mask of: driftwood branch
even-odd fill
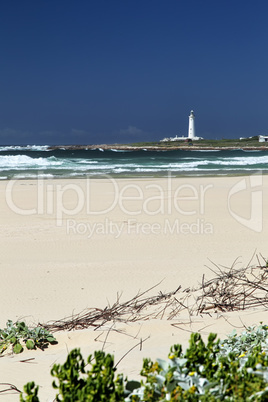
[[[215,275],[213,279],[206,280],[203,274],[200,286],[192,289],[181,289],[180,285],[176,290],[168,293],[159,292],[156,296],[149,296],[149,292],[155,289],[159,284],[137,295],[131,299],[125,302],[119,301],[121,296],[117,295],[117,299],[115,303],[102,309],[98,308],[91,308],[63,319],[39,325],[51,331],[69,330],[83,329],[91,327],[98,329],[109,323],[109,325],[117,322],[126,323],[134,322],[142,320],[161,319],[165,318],[169,320],[177,319],[181,312],[187,311],[190,316],[208,314],[215,312],[225,312],[247,310],[245,309],[261,307],[268,309],[268,272],[267,261],[261,256],[265,263],[261,266],[259,256],[257,259],[259,265],[236,268],[237,260],[230,268],[219,266],[213,263],[213,269],[210,268]]]
[[[157,285],[144,292],[138,294],[128,301],[121,303],[119,296],[113,305],[103,309],[95,308],[90,308],[66,318],[44,324],[38,324],[43,327],[52,331],[80,329],[84,329],[90,327],[97,329],[104,326],[106,323],[110,323],[115,321],[120,322],[134,322],[140,320],[163,318],[167,309],[174,303],[174,296],[178,293],[181,288],[180,285],[174,292],[164,293],[160,292],[157,296],[145,296]],[[154,311],[152,314],[152,307],[154,307]]]
[[[4,387],[4,389],[0,389],[0,394],[7,393],[15,393],[13,392],[21,393],[21,391],[14,385],[10,383],[0,383],[0,388],[3,387]]]

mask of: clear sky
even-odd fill
[[[208,138],[234,138],[268,133],[267,99],[268,95],[268,22],[268,0],[108,0],[3,0],[0,7],[0,70],[1,74],[0,99],[0,144],[85,144],[120,143],[158,140],[166,136],[187,135],[189,111],[193,108],[196,118],[196,134]]]

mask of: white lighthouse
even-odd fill
[[[184,136],[184,135],[179,137],[179,136],[176,135],[175,137],[165,138],[161,140],[160,141],[160,142],[177,141],[184,141],[192,143],[192,141],[199,140],[203,140],[203,137],[197,137],[195,134],[195,127],[194,120],[195,118],[193,110],[191,110],[190,113],[189,118],[188,137]]]
[[[188,135],[188,139],[194,140],[195,138],[195,127],[194,120],[195,118],[193,110],[192,109],[189,116],[189,120]]]

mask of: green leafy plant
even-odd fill
[[[23,402],[40,402],[39,400],[38,393],[39,387],[34,384],[36,383],[32,382],[30,382],[26,384],[23,389],[24,389],[25,395],[25,400],[22,393],[20,395],[20,401]]]
[[[88,358],[88,363],[92,367],[86,371],[86,365],[79,349],[74,349],[69,354],[66,361],[63,365],[55,364],[51,370],[51,374],[55,379],[52,384],[53,388],[58,390],[55,400],[69,402],[79,401],[98,402],[119,402],[124,401],[125,394],[122,375],[114,376],[115,371],[113,355],[106,354],[102,351],[95,351],[93,359],[91,354]],[[20,395],[20,402],[40,402],[37,396],[38,390],[34,383],[29,383],[23,388],[26,396]]]
[[[216,334],[209,334],[207,345],[198,333],[191,334],[189,347],[183,355],[181,345],[175,345],[171,348],[168,361],[158,359],[155,363],[148,359],[144,360],[141,376],[146,377],[125,401],[131,402],[150,401],[170,401],[185,400],[193,402],[198,401],[217,401],[221,400],[236,401],[244,401],[255,400],[264,401],[268,400],[268,355],[268,327],[261,324],[258,328],[250,327],[238,337],[235,331],[223,343],[216,339]]]
[[[106,355],[103,351],[95,351],[93,360],[91,354],[88,358],[88,362],[91,366],[90,370],[85,370],[85,363],[79,349],[74,349],[68,356],[66,362],[62,365],[54,365],[51,371],[52,376],[58,380],[53,382],[53,387],[59,391],[56,397],[56,401],[84,401],[97,402],[106,401],[117,402],[124,401],[124,394],[123,379],[122,375],[114,377],[115,370],[113,357],[109,354]]]
[[[198,333],[191,334],[188,350],[183,353],[181,345],[172,346],[167,360],[158,359],[154,362],[150,359],[144,359],[141,375],[144,379],[140,381],[127,381],[122,375],[114,376],[115,370],[113,357],[100,351],[94,353],[94,358],[90,355],[87,361],[91,368],[86,370],[86,365],[79,349],[72,350],[63,365],[54,365],[51,372],[54,378],[53,387],[58,390],[55,401],[122,402],[148,402],[165,401],[214,402],[222,400],[239,402],[250,401],[268,401],[268,328],[265,324],[258,327],[250,327],[239,336],[234,331],[227,339],[222,342],[218,340],[216,334],[210,334],[206,343]],[[38,395],[38,387],[33,383],[29,383],[24,387],[25,397],[21,394],[21,402],[39,402]]]
[[[40,326],[31,329],[23,322],[14,322],[8,319],[5,329],[0,329],[0,353],[3,353],[11,347],[13,352],[17,354],[22,352],[25,345],[27,349],[34,349],[38,348],[42,350],[48,347],[49,344],[56,344],[57,342],[54,336],[47,330]]]

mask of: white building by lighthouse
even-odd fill
[[[195,124],[194,120],[195,118],[193,110],[191,110],[189,117],[188,135],[188,139],[194,140],[195,138]]]

